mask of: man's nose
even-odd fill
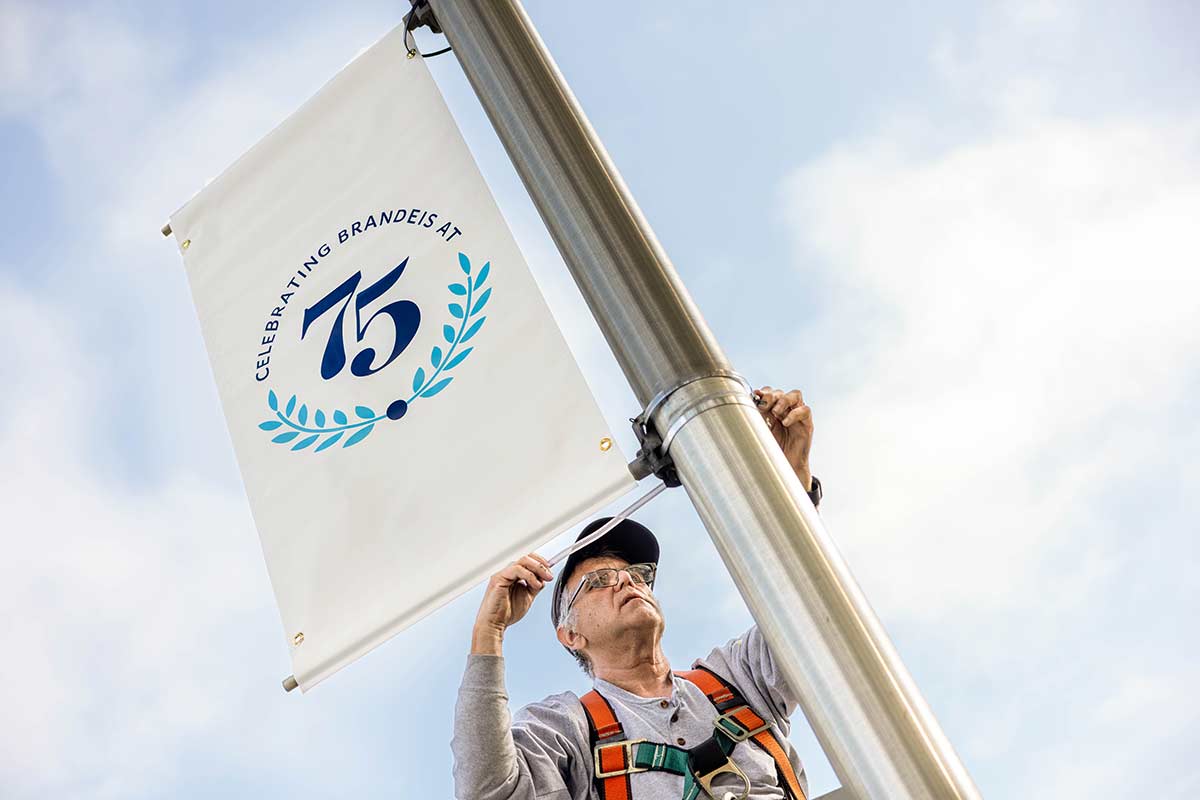
[[[627,569],[619,569],[617,572],[617,582],[616,587],[618,591],[622,588],[624,584],[633,584],[634,582],[630,573]]]

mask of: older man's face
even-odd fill
[[[601,646],[619,639],[631,630],[642,629],[649,631],[657,629],[660,635],[664,623],[660,607],[649,586],[633,582],[628,572],[620,571],[615,585],[596,589],[585,589],[577,596],[573,607],[579,619],[575,629],[586,637],[592,647]],[[586,573],[603,568],[621,569],[629,565],[627,561],[616,557],[605,556],[586,559],[576,567],[566,588],[566,594],[569,598],[583,581]]]

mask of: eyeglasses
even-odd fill
[[[640,563],[621,568],[603,568],[586,573],[561,614],[564,618],[580,594],[585,590],[603,588],[617,585],[619,578],[619,573],[623,571],[628,573],[633,583],[649,586],[652,590],[656,573],[656,565],[651,563]]]

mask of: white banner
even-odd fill
[[[305,690],[485,578],[502,563],[533,549],[635,485],[615,443],[422,58],[408,59],[399,28],[368,50],[171,218],[281,613],[296,679]]]

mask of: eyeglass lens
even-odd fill
[[[594,588],[601,588],[617,584],[619,570],[614,568],[603,568],[589,573],[589,584]],[[641,584],[649,584],[653,579],[655,572],[654,564],[635,564],[625,568],[634,582]]]

